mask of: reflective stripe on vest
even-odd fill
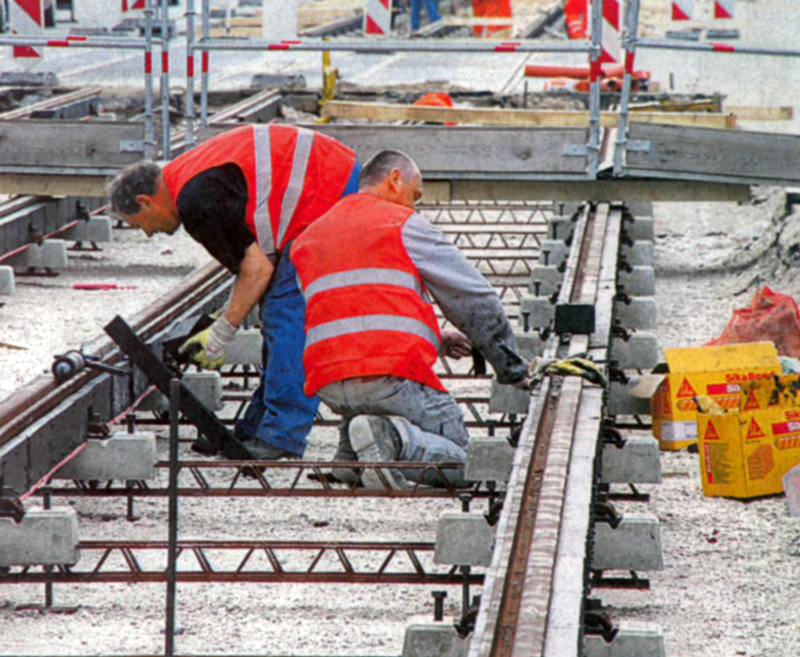
[[[431,343],[438,353],[440,345],[438,337],[425,323],[411,318],[394,315],[366,315],[333,321],[309,329],[306,335],[306,349],[317,342],[350,334],[371,331],[392,331],[408,333],[424,339]]]
[[[265,253],[270,254],[275,250],[275,245],[269,208],[269,200],[272,188],[272,165],[270,131],[269,127],[254,126],[255,163],[256,171],[256,190],[257,194],[254,215],[254,223],[258,244]]]
[[[275,242],[276,246],[282,243],[293,217],[306,182],[305,178],[314,137],[313,133],[306,129],[298,128],[297,137],[290,179],[283,198],[281,214],[277,238]]]
[[[322,277],[311,283],[304,292],[307,304],[315,294],[334,289],[348,286],[381,284],[398,286],[410,289],[423,296],[420,283],[412,274],[400,270],[371,268],[352,270],[330,274]]]

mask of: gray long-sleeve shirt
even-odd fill
[[[449,321],[466,336],[492,366],[500,383],[517,383],[528,375],[528,364],[518,353],[512,328],[496,292],[460,250],[445,237],[442,232],[416,212],[409,217],[403,226],[401,234],[405,248],[420,273],[425,284]]]

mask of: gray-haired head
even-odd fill
[[[419,172],[419,168],[412,158],[403,152],[392,150],[384,150],[372,157],[364,166],[359,176],[359,189],[377,185],[387,177],[392,170],[399,170],[405,182],[409,182]]]
[[[144,160],[127,167],[115,176],[106,186],[106,190],[110,203],[112,212],[124,216],[131,216],[136,214],[141,210],[141,206],[136,199],[140,195],[151,196],[155,194],[161,174],[161,169],[155,162]]]

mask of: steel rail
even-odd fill
[[[581,654],[583,603],[588,584],[587,543],[591,520],[593,468],[599,439],[604,391],[579,379],[568,378],[559,383],[546,378],[533,398],[498,527],[496,548],[484,588],[484,599],[469,652],[470,657],[515,657],[525,655],[569,656]],[[610,334],[611,306],[615,289],[616,262],[621,214],[617,212],[610,221],[605,206],[600,212],[583,212],[577,223],[569,256],[558,303],[591,303],[596,306],[597,336],[574,335],[560,346],[554,337],[547,343],[545,358],[590,351],[597,362],[604,362]]]
[[[60,385],[51,375],[42,375],[36,378],[11,395],[0,402],[0,448],[34,422],[92,381],[104,374],[87,369]],[[217,263],[210,263],[195,272],[164,296],[131,318],[131,325],[144,336],[151,337],[155,332],[164,328],[182,312],[207,296],[211,290],[230,280],[230,274]],[[119,351],[108,337],[99,337],[84,346],[84,353],[98,358],[103,362],[110,362],[119,357]]]

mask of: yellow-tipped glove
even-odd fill
[[[221,368],[225,361],[225,350],[233,339],[238,329],[227,320],[222,314],[211,326],[189,338],[178,350],[179,354],[186,356],[202,368],[214,370]]]

